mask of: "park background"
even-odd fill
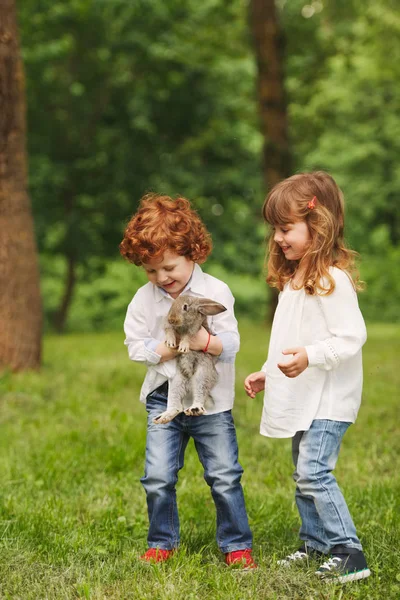
[[[29,189],[37,243],[43,311],[43,355],[39,372],[3,373],[0,380],[1,448],[0,592],[4,598],[301,598],[396,598],[400,597],[399,524],[399,430],[398,423],[400,287],[398,268],[400,257],[400,13],[394,0],[332,0],[257,2],[210,0],[25,0],[17,4],[20,45],[25,74]],[[365,351],[365,394],[360,419],[345,441],[337,472],[363,540],[374,577],[348,591],[337,585],[328,589],[313,579],[312,572],[284,574],[276,567],[276,558],[296,546],[298,521],[293,499],[289,443],[262,439],[257,432],[262,400],[248,401],[242,389],[242,379],[264,362],[268,344],[271,295],[264,280],[265,228],[260,211],[271,178],[311,169],[325,169],[332,174],[346,194],[346,240],[361,254],[360,271],[367,288],[358,298],[370,332]],[[117,250],[125,224],[146,191],[188,196],[213,235],[214,250],[204,269],[226,281],[234,292],[242,342],[238,357],[236,416],[246,497],[261,571],[244,580],[225,571],[214,543],[213,507],[195,453],[190,447],[178,487],[183,534],[182,550],[170,566],[147,570],[135,560],[146,544],[146,508],[139,480],[143,466],[145,414],[137,399],[144,369],[130,363],[123,345],[122,324],[128,302],[146,278],[141,270],[123,261]],[[282,84],[282,92],[269,98],[258,27],[266,17],[265,35],[271,34],[280,60],[274,85]],[[279,123],[278,140],[274,140],[274,122]]]

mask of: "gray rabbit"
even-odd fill
[[[153,420],[157,424],[170,422],[183,410],[187,416],[198,416],[205,413],[205,402],[209,398],[211,390],[216,383],[218,377],[214,362],[215,358],[206,352],[189,350],[190,340],[199,330],[202,326],[210,333],[207,321],[207,315],[215,315],[225,311],[226,307],[219,303],[209,299],[184,295],[177,298],[172,305],[166,318],[165,328],[166,338],[165,344],[172,349],[178,346],[177,369],[176,374],[169,383],[167,410]],[[193,404],[185,410],[183,408],[183,400],[189,391],[192,391]],[[179,336],[179,346],[176,342]]]

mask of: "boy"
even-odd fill
[[[148,549],[140,559],[149,562],[167,561],[179,545],[179,521],[176,500],[176,486],[179,470],[183,467],[185,450],[189,439],[193,438],[217,510],[217,543],[224,554],[226,565],[237,564],[247,569],[257,568],[252,556],[252,535],[249,528],[243,493],[240,481],[243,470],[238,461],[237,439],[231,412],[234,399],[234,360],[239,347],[239,335],[233,309],[234,299],[227,285],[221,281],[202,272],[199,264],[205,261],[212,249],[210,236],[201,220],[185,198],[174,200],[167,196],[149,194],[142,199],[138,211],[129,222],[120,246],[121,254],[129,261],[145,269],[149,282],[138,290],[128,308],[124,327],[130,360],[145,363],[148,368],[141,392],[141,401],[145,403],[148,416],[145,475],[141,480],[146,492],[149,520]],[[207,413],[200,416],[187,416],[182,413],[168,424],[154,424],[153,419],[166,409],[168,382],[175,374],[177,349],[166,347],[163,323],[172,303],[181,293],[213,299],[227,307],[226,311],[209,319],[211,338],[203,327],[191,340],[190,349],[207,352],[216,357],[218,380],[211,393],[211,401],[206,405]]]

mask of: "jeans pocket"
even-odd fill
[[[162,412],[166,409],[167,403],[167,399],[159,395],[158,394],[154,396],[151,394],[155,393],[153,392],[147,396],[146,401],[146,411],[149,413],[153,411],[157,411]]]

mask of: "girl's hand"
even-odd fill
[[[305,347],[298,347],[289,349],[283,351],[282,354],[287,355],[292,355],[294,356],[293,360],[289,362],[284,364],[278,363],[278,368],[283,372],[286,377],[292,378],[296,377],[302,373],[308,366],[308,356]]]
[[[265,389],[265,381],[266,375],[263,371],[259,371],[251,374],[246,378],[244,384],[244,388],[246,393],[249,397],[254,398],[257,393]]]

